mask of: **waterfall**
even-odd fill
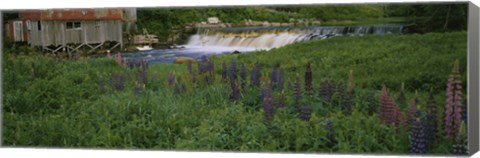
[[[261,50],[267,50],[284,46],[296,42],[301,41],[330,38],[329,37],[348,35],[349,36],[360,36],[370,34],[402,34],[403,26],[394,24],[386,24],[382,25],[360,26],[328,26],[306,27],[286,27],[282,28],[260,27],[226,28],[219,28],[199,29],[196,34],[192,35],[185,47],[234,47]]]

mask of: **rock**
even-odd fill
[[[190,62],[195,63],[196,63],[198,62],[194,59],[190,57],[177,57],[174,59],[174,63],[177,64],[181,64]]]
[[[233,53],[232,51],[232,54],[240,54],[242,53],[237,50],[236,49]]]

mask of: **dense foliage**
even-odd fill
[[[4,109],[3,144],[9,146],[108,148],[124,148],[192,150],[275,151],[363,153],[418,153],[451,154],[455,145],[455,153],[464,153],[465,130],[461,128],[457,139],[446,138],[443,117],[447,96],[447,81],[455,60],[458,60],[458,80],[466,88],[467,36],[465,32],[433,33],[422,35],[375,35],[359,37],[337,37],[325,40],[302,42],[269,51],[204,58],[196,64],[175,65],[171,64],[147,65],[143,62],[126,62],[118,56],[113,59],[56,60],[31,53],[30,56],[14,55],[10,49],[4,53],[3,64]],[[415,103],[422,115],[411,116],[416,119],[412,127],[413,133],[404,128],[406,121],[399,117],[379,117],[382,109],[395,108],[395,115],[401,116],[408,109],[408,105],[395,103],[404,82],[404,96],[407,100],[418,99]],[[436,116],[436,133],[434,143],[425,141],[425,131],[432,131],[430,124],[418,122],[427,114]],[[312,94],[306,95],[304,85],[310,86],[307,90]]]

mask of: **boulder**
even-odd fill
[[[231,53],[233,54],[240,54],[241,52],[237,50],[236,50]]]
[[[174,59],[174,63],[177,64],[181,64],[190,62],[194,63],[198,63],[197,62],[194,58],[188,57],[177,57]]]

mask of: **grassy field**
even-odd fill
[[[337,37],[325,40],[301,42],[268,51],[212,57],[215,80],[208,84],[204,80],[205,75],[197,75],[194,83],[186,65],[162,64],[149,66],[145,69],[148,77],[146,86],[141,84],[140,68],[128,69],[118,64],[112,59],[93,59],[73,61],[51,59],[31,52],[28,57],[23,55],[12,55],[13,49],[4,53],[3,70],[4,104],[3,141],[5,146],[137,149],[239,151],[369,153],[402,154],[410,153],[411,136],[408,129],[384,123],[378,116],[379,99],[383,84],[388,88],[400,110],[408,115],[408,100],[418,98],[417,107],[426,115],[428,92],[432,89],[435,103],[438,128],[435,144],[427,148],[426,152],[432,154],[451,154],[454,140],[445,138],[443,120],[446,98],[447,81],[455,60],[459,60],[461,86],[466,87],[467,36],[466,32],[432,33],[421,35],[375,35],[359,37]],[[261,99],[261,87],[250,86],[251,70],[255,63],[261,64],[261,84],[266,85],[273,67],[277,66],[285,71],[284,108],[276,107],[281,92],[277,89],[272,92],[273,103]],[[237,71],[245,64],[247,75],[246,88],[241,88],[236,100],[230,99],[232,86],[222,79],[222,61],[228,69],[235,58]],[[337,87],[331,102],[326,102],[319,96],[320,82],[325,78],[330,78],[336,83],[343,82],[344,87]],[[350,69],[353,73],[354,93],[350,97],[352,110],[348,113],[342,110],[343,101],[338,99],[339,91],[347,91]],[[312,63],[313,95],[304,95],[305,84],[304,77],[308,60]],[[300,76],[302,97],[298,102],[295,98],[295,86],[288,88],[288,80],[294,85],[297,72]],[[264,119],[270,111],[268,104],[275,104],[273,120]],[[174,74],[178,84],[168,85],[169,73]],[[109,74],[128,75],[116,80],[109,81]],[[405,101],[397,101],[403,82]],[[193,64],[193,74],[197,74],[197,65]],[[297,107],[309,107],[299,113]],[[463,99],[467,96],[465,88]]]

